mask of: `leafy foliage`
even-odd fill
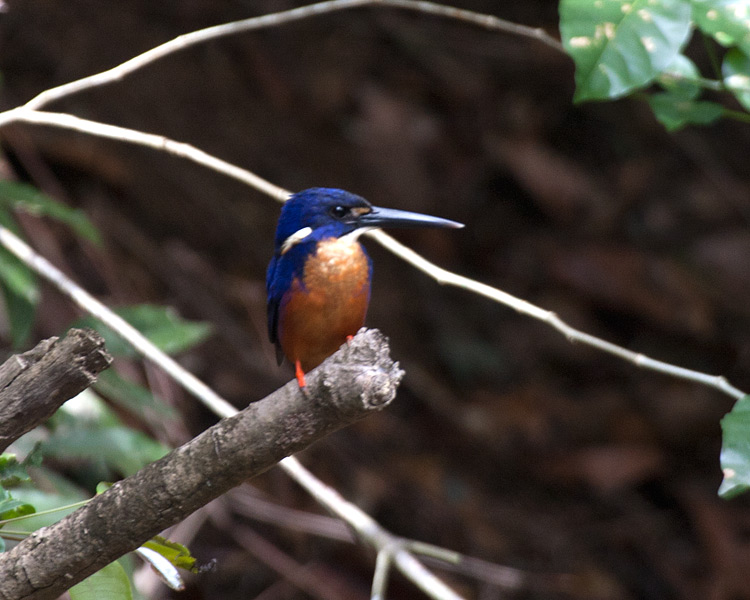
[[[700,99],[704,90],[730,91],[745,110],[750,111],[750,34],[748,27],[750,0],[639,0],[625,2],[618,0],[562,0],[560,4],[560,28],[564,46],[577,65],[575,101],[615,99],[638,91],[643,93],[656,82],[664,91],[649,90],[646,98],[657,119],[671,132],[691,124],[710,124],[722,116],[742,117],[716,101]],[[713,40],[714,45],[709,47],[710,56],[721,49],[727,48],[718,82],[704,78],[691,60],[683,54],[694,29]]]
[[[722,68],[725,83],[727,87],[734,95],[737,100],[745,109],[750,111],[750,56],[740,49],[735,48],[727,52]]]
[[[6,489],[0,487],[0,521],[11,519],[34,513],[35,511],[33,506],[20,500],[14,499]]]
[[[11,488],[16,486],[22,482],[28,481],[29,477],[24,463],[19,463],[15,455],[8,453],[0,454],[0,529],[4,525],[3,521],[34,513],[36,509],[32,505],[19,499],[13,497],[7,488]],[[0,551],[4,551],[4,540],[0,536]]]
[[[30,214],[49,217],[69,226],[74,232],[83,238],[95,243],[99,243],[99,233],[81,210],[71,208],[47,196],[32,186],[22,183],[10,181],[0,181],[0,224],[18,234],[19,228],[13,215],[14,212],[24,212]],[[11,326],[11,334],[14,347],[21,347],[29,337],[39,299],[39,294],[36,278],[29,268],[3,248],[0,252],[0,286]]]
[[[747,20],[750,15],[750,2],[746,0],[692,0],[693,16],[695,22],[702,32],[712,37],[720,44],[725,47],[738,46],[744,53],[750,53],[750,37],[748,37],[748,27]]]
[[[101,239],[97,230],[82,210],[71,208],[51,198],[33,186],[24,183],[8,181],[0,181],[0,207],[4,211],[18,210],[32,215],[49,217],[68,226],[80,237],[97,244],[101,244]]]
[[[51,422],[53,430],[50,436],[41,446],[45,455],[52,455],[59,461],[86,461],[91,467],[91,478],[96,480],[113,479],[117,475],[129,476],[147,464],[159,459],[168,452],[169,448],[154,440],[144,433],[125,426],[119,418],[100,397],[88,389],[86,392],[69,401],[56,413]]]
[[[72,600],[132,600],[133,596],[129,579],[124,569],[120,563],[115,561],[74,586],[68,591]]]
[[[25,464],[19,462],[14,454],[6,453],[0,455],[0,485],[7,487],[12,487],[17,485],[22,482],[30,480]]]
[[[561,29],[564,45],[576,62],[576,101],[617,98],[654,81],[662,71],[672,63],[687,40],[690,29],[690,5],[682,0],[668,0],[623,2],[619,0],[563,0],[560,5]]]

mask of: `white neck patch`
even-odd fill
[[[310,235],[313,231],[311,227],[306,227],[297,231],[288,237],[283,243],[281,247],[280,254],[283,255],[294,246]]]
[[[340,237],[339,239],[346,242],[352,243],[357,242],[359,237],[363,234],[370,230],[377,229],[377,227],[362,227],[354,230]]]

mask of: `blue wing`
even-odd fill
[[[275,345],[278,364],[283,361],[283,353],[280,346],[278,331],[279,310],[284,291],[279,284],[280,283],[276,277],[277,267],[281,257],[275,254],[268,266],[266,277],[267,301],[267,319],[269,339]]]
[[[275,254],[268,266],[266,277],[267,299],[267,318],[269,338],[271,342],[275,344],[277,357],[279,364],[283,361],[284,356],[280,345],[279,322],[284,300],[284,296],[290,288],[295,277],[300,278],[309,249],[305,249],[299,245],[292,248],[283,255]]]

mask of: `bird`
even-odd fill
[[[275,345],[278,364],[282,363],[285,356],[294,367],[296,379],[301,389],[306,386],[305,374],[316,367],[354,335],[364,324],[370,299],[372,262],[358,238],[367,231],[384,227],[419,227],[462,228],[463,224],[450,220],[418,213],[374,206],[364,198],[341,189],[317,187],[303,190],[290,196],[283,205],[276,229],[273,254],[266,273],[268,331],[270,340]]]

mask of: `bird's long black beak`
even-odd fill
[[[405,228],[416,227],[461,228],[465,226],[461,223],[450,220],[414,212],[392,209],[376,207],[372,206],[372,211],[359,216],[357,223],[359,227],[374,228],[390,228],[401,227]]]

